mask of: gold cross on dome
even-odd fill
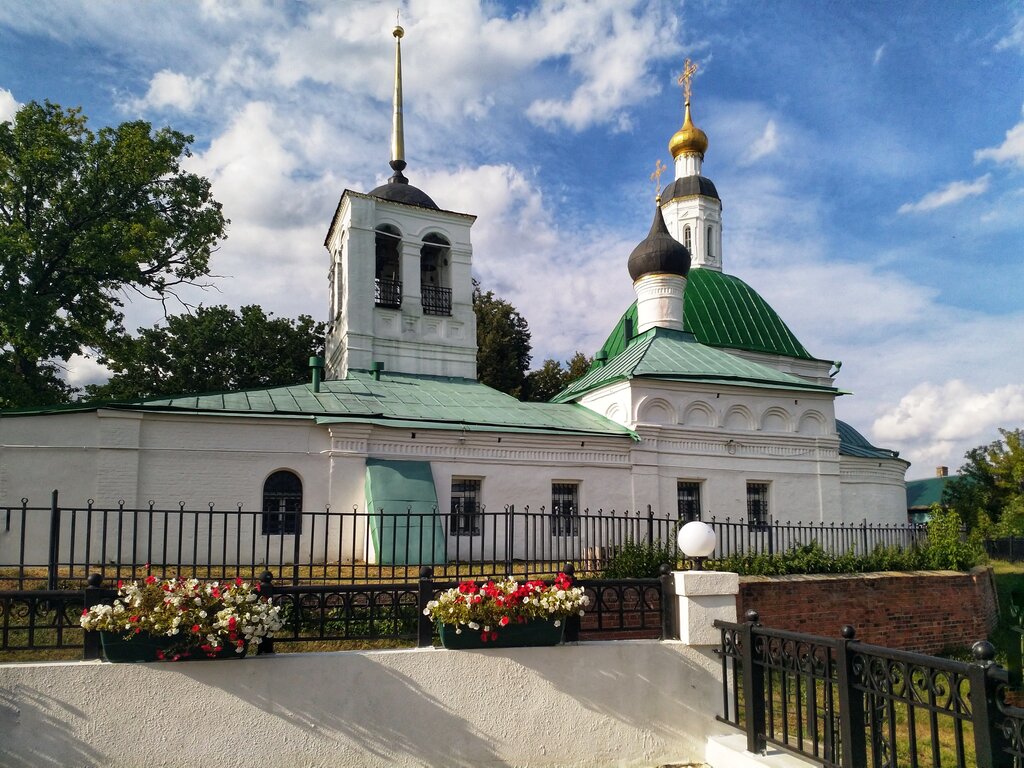
[[[690,100],[692,79],[698,70],[698,66],[696,62],[692,62],[688,57],[684,63],[684,68],[678,79],[678,84],[682,86],[684,90],[684,97],[687,104]]]
[[[660,158],[656,161],[655,171],[650,175],[650,179],[655,182],[656,188],[656,196],[660,196],[660,177],[667,168],[662,162]]]

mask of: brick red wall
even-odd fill
[[[969,573],[947,572],[895,572],[849,575],[809,575],[766,577],[740,577],[740,589],[737,599],[738,618],[742,621],[747,609],[757,610],[762,624],[768,627],[838,638],[842,625],[854,625],[857,639],[868,643],[932,654],[949,647],[968,646],[990,634],[998,618],[998,608],[990,568],[980,567]]]

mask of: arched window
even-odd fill
[[[707,256],[709,261],[714,261],[713,236],[713,227],[709,226],[707,229]]]
[[[402,294],[399,247],[401,240],[401,234],[395,227],[388,225],[380,225],[376,231],[375,302],[377,306],[400,308]]]
[[[437,233],[428,233],[423,239],[420,263],[421,297],[424,314],[451,316],[451,290],[448,286],[448,274],[450,258],[450,244],[447,239]]]
[[[263,535],[299,535],[301,526],[302,498],[302,481],[294,472],[281,470],[271,474],[266,480],[263,487],[262,530]]]
[[[684,244],[687,249],[692,251],[692,239],[691,228],[688,224],[684,228]]]

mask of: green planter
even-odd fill
[[[154,636],[144,631],[128,639],[116,633],[108,632],[100,632],[103,655],[106,661],[118,663],[152,662],[161,660],[157,652],[162,651],[170,655],[168,649],[172,646],[173,639],[165,636]],[[189,656],[178,660],[201,660],[242,658],[246,653],[236,654],[233,648],[226,646],[212,658],[197,647],[191,651]]]
[[[523,624],[512,623],[507,626],[494,628],[498,635],[497,639],[484,642],[481,638],[482,630],[472,630],[465,626],[461,628],[462,632],[457,634],[455,625],[438,624],[442,646],[449,649],[470,649],[545,646],[553,646],[562,643],[566,618],[561,618],[559,626],[555,627],[555,619],[534,620]]]

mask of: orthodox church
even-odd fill
[[[649,233],[622,262],[637,295],[599,349],[589,372],[547,403],[523,403],[477,382],[472,282],[472,215],[443,209],[407,179],[402,109],[401,28],[396,26],[391,178],[368,193],[344,190],[327,232],[330,313],[325,359],[313,358],[310,382],[274,388],[108,403],[86,403],[0,414],[0,505],[18,504],[23,496],[38,504],[55,487],[69,503],[174,506],[182,498],[190,508],[215,505],[273,511],[257,534],[272,540],[300,534],[302,513],[329,507],[373,513],[381,508],[452,511],[453,522],[442,529],[449,541],[480,536],[472,511],[514,505],[570,517],[582,511],[652,509],[660,516],[828,522],[906,522],[905,462],[893,451],[874,447],[851,426],[836,420],[833,362],[810,354],[766,301],[724,267],[722,198],[701,167],[710,142],[691,116],[688,65],[684,122],[669,142],[675,178],[660,191]]]

